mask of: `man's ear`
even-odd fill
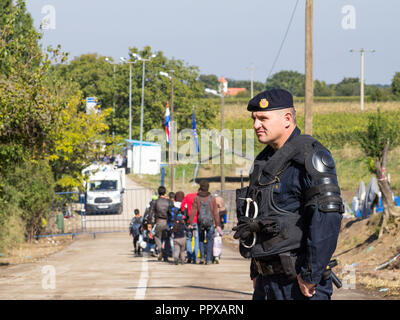
[[[293,116],[291,112],[289,111],[285,111],[287,112],[284,112],[283,116],[284,126],[286,129],[290,127],[290,126],[293,121]]]

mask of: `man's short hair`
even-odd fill
[[[158,189],[158,192],[159,196],[162,196],[166,194],[166,188],[164,186],[160,186]]]
[[[170,199],[174,199],[175,197],[175,193],[173,192],[169,192],[168,196]]]
[[[296,118],[296,111],[294,107],[290,108],[287,108],[290,110],[288,110],[292,115],[294,124],[296,124],[297,119]]]
[[[209,184],[208,180],[201,180],[199,184],[200,186],[200,191],[203,191],[208,192],[209,188]]]
[[[180,191],[177,191],[175,194],[175,201],[180,202],[182,202],[184,198],[184,192]]]
[[[139,209],[135,209],[134,212],[135,215],[139,215],[140,214]]]

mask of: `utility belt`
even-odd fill
[[[278,255],[272,259],[268,260],[259,260],[255,258],[253,260],[256,266],[258,273],[263,276],[267,276],[281,274],[285,274],[288,278],[292,280],[296,279],[297,275],[296,269],[295,267],[298,256],[292,256],[290,252],[286,252]]]
[[[264,276],[268,276],[280,274],[284,274],[292,281],[296,279],[297,273],[295,267],[298,256],[293,256],[289,253],[285,253],[278,256],[278,257],[270,261],[265,261],[254,259],[253,260],[257,269],[258,273]],[[334,285],[338,288],[342,288],[342,283],[341,281],[332,270],[338,264],[336,259],[330,261],[326,269],[322,275],[322,278],[325,280],[331,278]]]

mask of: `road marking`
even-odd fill
[[[135,299],[144,299],[146,294],[148,279],[149,279],[148,270],[148,266],[147,257],[143,257],[142,260],[141,271],[140,278],[138,284],[138,286],[136,292]]]

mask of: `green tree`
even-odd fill
[[[381,237],[386,230],[393,217],[400,217],[400,211],[394,204],[392,198],[392,194],[386,171],[387,156],[390,149],[400,145],[400,137],[398,133],[400,129],[400,118],[395,116],[391,113],[383,113],[378,109],[377,113],[369,116],[368,125],[366,132],[361,132],[359,137],[361,147],[366,156],[369,169],[372,173],[375,173],[382,196],[382,200],[384,208],[384,214],[382,214],[381,223],[381,227],[379,237]]]
[[[59,78],[71,81],[78,84],[79,90],[81,91],[84,98],[96,96],[101,100],[101,105],[106,108],[112,107],[113,103],[113,66],[106,61],[104,56],[99,55],[95,52],[90,54],[83,54],[79,57],[75,57],[69,64],[59,64],[54,67],[54,73]],[[81,105],[81,111],[85,111],[85,105]]]
[[[217,76],[213,74],[208,74],[210,75],[201,75],[199,76],[199,80],[204,86],[206,88],[217,90],[218,90],[219,86],[219,81]]]
[[[50,94],[44,84],[44,80],[50,64],[48,57],[43,55],[38,45],[39,34],[34,29],[30,17],[26,12],[24,1],[18,1],[15,6],[11,6],[1,14],[2,29],[0,31],[0,143],[0,160],[1,164],[0,173],[9,167],[31,159],[40,159],[48,148],[49,143],[48,139],[54,120],[57,107],[53,102]]]
[[[108,128],[104,120],[110,112],[104,109],[100,115],[87,115],[79,109],[83,105],[82,97],[78,90],[79,86],[67,79],[62,79],[50,66],[52,61],[61,65],[68,56],[62,53],[59,45],[56,49],[49,48],[45,54],[39,45],[40,34],[34,29],[30,15],[26,11],[25,2],[21,0],[15,3],[3,0],[0,5],[3,10],[0,14],[0,163],[0,226],[6,230],[0,234],[0,240],[13,225],[10,221],[21,222],[30,238],[40,230],[40,219],[54,194],[54,175],[60,187],[76,185],[82,166],[96,159],[95,141],[103,141],[107,143],[107,137],[102,134]]]
[[[184,64],[182,60],[166,58],[160,50],[157,55],[145,64],[144,116],[144,136],[147,131],[154,128],[163,128],[164,122],[166,102],[171,103],[171,80],[160,75],[160,71],[166,72],[174,75],[174,120],[178,122],[178,130],[185,128],[190,128],[192,108],[194,104],[197,110],[196,117],[199,126],[206,125],[213,122],[219,109],[215,107],[208,101],[201,100],[204,94],[204,83],[199,80],[199,71],[197,67]],[[116,64],[115,82],[113,78],[113,66],[105,61],[105,57],[94,54],[80,56],[67,65],[60,65],[55,68],[55,74],[60,77],[76,83],[82,92],[84,97],[91,96],[97,96],[102,102],[102,108],[111,108],[114,97],[116,106],[114,118],[111,113],[107,119],[108,126],[115,129],[116,134],[122,137],[128,137],[129,121],[129,64]],[[134,60],[133,53],[138,54],[144,58],[149,58],[153,53],[150,47],[146,46],[141,51],[135,47],[129,49],[128,57],[132,64],[132,137],[138,139],[140,135],[141,102],[142,92],[142,74],[143,62]]]
[[[392,94],[393,95],[395,99],[400,99],[400,72],[396,72],[392,80],[391,86],[391,90]]]
[[[360,94],[360,83],[359,78],[345,78],[335,86],[335,95],[338,96],[359,96]]]
[[[10,77],[14,74],[18,74],[22,77],[31,78],[29,73],[34,69],[39,68],[42,61],[42,53],[38,42],[42,35],[36,31],[33,26],[33,21],[31,16],[27,11],[25,1],[18,0],[14,6],[12,0],[0,0],[0,31],[1,35],[0,40],[0,74],[4,77]],[[29,65],[29,69],[25,68]]]
[[[31,17],[26,11],[25,2],[21,0],[16,2],[1,0],[0,5],[1,9],[0,14],[0,164],[0,240],[7,242],[13,228],[25,232],[29,239],[40,229],[40,218],[54,193],[52,179],[52,174],[46,161],[43,160],[51,145],[50,137],[58,109],[45,85],[45,80],[50,62],[48,55],[43,54],[39,45],[40,34],[34,29]]]
[[[314,80],[314,95],[317,96],[333,96],[334,92],[332,86],[328,86],[325,82],[325,81]]]
[[[371,101],[375,101],[373,102],[380,101],[387,101],[388,99],[388,95],[387,90],[384,89],[386,88],[376,86],[374,85],[367,85],[365,89],[365,95],[369,97]]]
[[[88,165],[94,160],[99,160],[103,153],[102,148],[107,142],[107,135],[104,134],[108,129],[105,119],[112,111],[111,109],[104,109],[99,113],[92,112],[88,114],[79,110],[83,100],[80,93],[71,97],[57,120],[57,124],[52,133],[53,143],[53,147],[47,159],[52,167],[58,189],[63,190],[69,190],[74,187],[82,187],[82,181],[81,170]]]
[[[304,96],[305,88],[305,75],[300,73],[296,71],[281,71],[274,74],[271,78],[267,79],[266,84],[266,89],[279,88],[287,89],[289,91],[295,96],[302,97]]]
[[[24,222],[25,235],[30,240],[41,231],[41,220],[47,213],[48,205],[54,197],[54,184],[53,175],[50,167],[46,161],[39,161],[37,162],[26,162],[13,168],[5,175],[5,183],[2,194],[3,205],[8,204],[6,215],[11,216],[17,214],[17,218]],[[8,211],[12,208],[17,211]],[[3,216],[2,219],[7,218]],[[0,226],[2,221],[0,220]]]

